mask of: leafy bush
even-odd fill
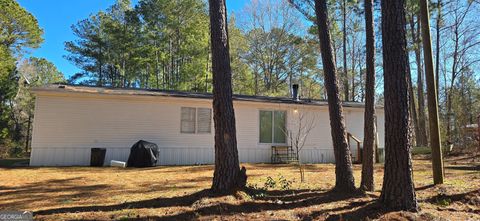
[[[291,187],[292,181],[286,179],[284,176],[280,175],[276,179],[269,176],[267,178],[264,184],[264,188],[267,189],[273,189],[277,188],[277,186],[282,190],[289,190]]]
[[[268,176],[264,184],[265,189],[269,189],[270,188],[272,189],[276,187],[277,183],[272,177]]]
[[[6,138],[7,139],[0,140],[0,158],[7,158],[14,157],[12,158],[20,157],[24,156],[24,150],[18,143],[14,142],[10,139]]]
[[[281,190],[289,190],[291,188],[291,184],[293,183],[292,181],[288,180],[282,176],[279,177],[279,182]]]
[[[19,147],[21,146],[16,145],[12,147],[8,150],[10,158],[11,157],[22,157],[24,152],[23,153],[23,148]]]
[[[441,198],[443,199],[438,199],[436,202],[437,205],[442,206],[449,206],[451,203],[452,202],[450,198]]]

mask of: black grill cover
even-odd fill
[[[156,144],[142,140],[140,140],[131,147],[131,149],[127,164],[128,167],[148,167],[155,166],[157,162],[159,154],[158,147]]]

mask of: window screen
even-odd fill
[[[184,107],[182,107],[181,110],[181,133],[195,133],[196,113],[196,108]]]
[[[285,120],[286,112],[284,111],[274,111],[274,136],[273,143],[286,143],[286,138],[285,134],[286,130],[285,129],[285,125],[286,121]]]
[[[272,127],[272,113],[274,112],[268,111],[260,111],[260,143],[271,143],[272,141],[273,134]]]
[[[197,133],[211,133],[211,125],[212,113],[210,108],[198,108],[197,111],[197,122],[198,120],[197,129]]]
[[[260,143],[286,143],[285,127],[286,121],[286,111],[260,111],[260,120],[259,124],[260,130],[259,139]]]

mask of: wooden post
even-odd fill
[[[348,131],[347,133],[347,143],[350,149],[351,149],[350,142],[350,137],[351,135]],[[353,153],[351,154],[352,156],[353,158]],[[352,158],[352,162],[353,164],[353,160]]]
[[[436,84],[433,63],[433,59],[431,42],[429,18],[428,0],[420,0],[421,23],[422,27],[421,31],[422,33],[422,38],[424,57],[425,69],[427,88],[428,109],[429,115],[430,143],[432,151],[432,166],[433,170],[434,184],[442,184],[444,181],[443,162],[440,135],[438,115],[438,110]]]
[[[375,163],[380,163],[380,157],[378,149],[379,142],[379,138],[377,128],[378,128],[377,123],[377,117],[375,114],[374,119],[375,120],[374,127],[375,140],[374,147],[375,159]]]
[[[25,143],[25,153],[28,153],[30,142],[30,138],[31,122],[31,114],[29,114],[28,118],[27,127],[27,131]]]
[[[477,128],[478,132],[477,136],[478,146],[477,148],[479,152],[480,150],[480,113],[477,117]]]
[[[361,158],[362,154],[359,152],[361,152],[360,143],[361,142],[357,142],[357,161],[360,163],[362,163],[362,156]]]

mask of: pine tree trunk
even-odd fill
[[[349,80],[348,76],[347,57],[347,45],[346,16],[346,0],[343,0],[342,3],[342,8],[343,24],[342,29],[343,27],[343,34],[342,38],[343,42],[343,62],[344,80],[343,78],[344,84],[344,88],[345,101],[349,101]]]
[[[355,102],[355,95],[356,97],[355,91],[356,93],[355,77],[356,73],[355,72],[356,62],[355,55],[356,53],[355,48],[356,42],[354,37],[352,40],[352,59],[351,74],[352,72],[351,81],[351,93],[350,100],[354,102]]]
[[[407,52],[405,6],[405,0],[381,0],[382,20],[383,60],[384,69],[385,117],[385,168],[383,185],[380,200],[384,206],[392,210],[418,210],[412,175],[411,150],[412,146],[411,141],[411,129],[409,123],[409,116],[408,93],[406,73],[408,64],[407,59],[408,54]]]
[[[317,20],[318,32],[324,72],[325,84],[328,99],[331,133],[333,141],[335,160],[336,166],[335,170],[336,176],[336,180],[335,189],[337,190],[350,192],[355,190],[354,179],[352,172],[352,164],[350,150],[346,138],[346,133],[344,121],[342,114],[343,111],[340,99],[340,94],[338,86],[338,82],[336,76],[336,69],[333,55],[329,29],[328,24],[328,14],[326,0],[315,0],[315,11]]]
[[[30,144],[30,136],[32,119],[32,113],[29,113],[28,116],[26,135],[25,146],[25,153],[28,153],[29,148]],[[29,112],[31,112],[30,110]]]
[[[366,81],[365,88],[366,94],[364,120],[364,141],[362,165],[362,169],[361,184],[360,188],[366,191],[374,191],[374,162],[375,155],[374,151],[375,139],[375,118],[374,120],[375,112],[375,48],[373,10],[373,0],[365,0],[364,8],[365,6],[366,44]]]
[[[416,32],[415,29],[414,18],[413,14],[410,20],[410,27],[414,45],[415,56],[417,68],[417,88],[418,110],[418,124],[414,126],[417,127],[418,133],[416,133],[417,146],[421,146],[424,147],[428,145],[428,142],[426,128],[425,103],[423,85],[424,87],[423,78],[424,74],[423,70],[423,66],[421,58],[421,52],[420,41],[421,43],[420,34],[420,25],[418,21]]]
[[[407,61],[408,65],[406,74],[408,86],[409,102],[410,118],[412,121],[412,125],[410,126],[414,128],[414,136],[417,144],[418,142],[419,144],[418,137],[419,131],[418,122],[417,111],[415,102],[415,98],[411,74],[411,70],[410,65],[409,56],[407,56]]]
[[[411,127],[415,130],[413,135],[414,139],[415,142],[411,145],[416,145],[421,142],[418,141],[419,137],[418,135],[420,132],[419,133],[418,121],[416,104],[415,99],[415,95],[413,87],[413,83],[411,73],[410,56],[407,56],[407,65],[408,63],[406,75],[407,79],[408,88],[410,112]],[[412,35],[412,42],[414,42],[414,38]]]
[[[209,0],[209,4],[212,56],[213,86],[213,105],[215,133],[215,166],[212,186],[212,190],[216,192],[228,192],[240,187],[244,187],[246,183],[246,176],[245,169],[240,170],[239,165],[236,135],[235,117],[234,112],[232,98],[232,85],[230,61],[227,25],[227,14],[225,0]]]
[[[440,76],[439,78],[440,72],[440,32],[442,17],[442,1],[440,0],[438,0],[437,5],[437,12],[438,12],[436,24],[436,67],[435,71],[436,75],[436,91],[439,92],[440,82],[439,83]],[[437,101],[438,99],[438,93],[437,95]]]
[[[432,163],[434,182],[436,184],[443,184],[444,180],[443,165],[439,124],[438,115],[437,92],[435,82],[435,76],[433,64],[433,56],[431,42],[429,18],[429,12],[427,0],[420,0],[421,19],[424,55],[426,75],[428,103],[429,119],[430,139],[430,146],[432,150]]]

